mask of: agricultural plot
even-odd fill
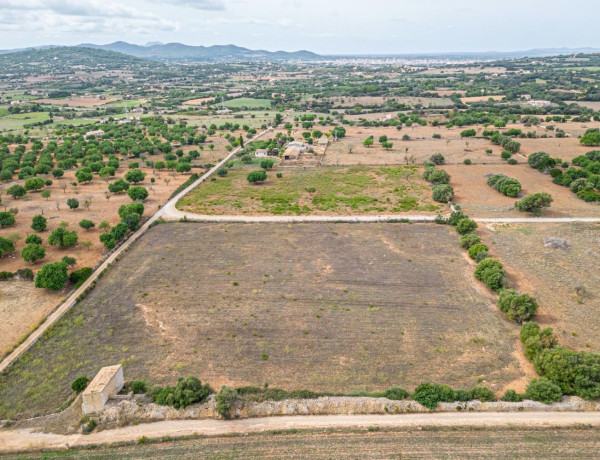
[[[542,174],[525,163],[514,165],[448,165],[442,167],[451,175],[451,184],[454,188],[455,194],[454,201],[459,204],[467,214],[479,217],[523,217],[527,215],[514,209],[514,204],[521,196],[532,193],[545,192],[550,194],[554,200],[550,208],[543,211],[544,217],[590,217],[597,216],[600,210],[600,206],[595,203],[588,203],[578,197],[567,188],[553,183],[551,176]],[[504,196],[487,184],[488,177],[495,174],[502,174],[518,180],[522,186],[521,194],[515,198]]]
[[[533,295],[538,299],[540,306],[536,319],[542,326],[552,327],[560,342],[569,347],[580,350],[600,351],[600,285],[598,281],[597,260],[600,253],[600,226],[593,224],[572,223],[574,224],[548,224],[531,226],[523,225],[497,225],[489,226],[483,239],[494,254],[500,258],[507,268],[511,279],[515,281],[518,288]],[[545,246],[549,238],[557,238],[567,241],[564,249]]]
[[[528,377],[519,362],[518,330],[494,305],[494,297],[473,280],[473,268],[458,245],[456,233],[446,226],[395,224],[236,225],[176,223],[155,226],[98,283],[95,289],[54,326],[0,378],[0,417],[52,412],[69,397],[71,380],[81,375],[93,376],[103,366],[122,362],[127,379],[142,378],[154,383],[171,383],[180,375],[197,375],[218,389],[222,384],[254,385],[336,392],[383,389],[398,384],[411,390],[422,381],[439,381],[459,388],[483,384],[498,392]]]
[[[23,129],[24,125],[34,123],[41,122],[45,121],[49,119],[48,113],[42,112],[32,112],[34,113],[11,114],[4,116],[0,117],[0,131],[6,131],[10,130]]]
[[[226,214],[261,214],[302,215],[337,214],[341,215],[356,214],[382,214],[415,211],[432,213],[442,207],[431,200],[431,192],[429,187],[421,177],[421,168],[414,166],[370,167],[300,169],[288,168],[278,168],[267,173],[267,180],[261,184],[249,184],[246,177],[251,169],[231,169],[227,176],[202,185],[194,190],[180,201],[177,206],[180,210],[194,213],[219,215]],[[281,179],[276,177],[276,173],[282,173]]]
[[[269,109],[271,106],[271,99],[264,99],[242,98],[237,98],[226,101],[223,103],[226,107],[231,108],[246,108],[251,109],[264,108]]]

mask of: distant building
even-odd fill
[[[304,142],[294,141],[289,143],[283,155],[283,159],[286,160],[297,159],[304,153],[308,150],[310,146]]]
[[[86,139],[87,138],[91,136],[99,137],[104,135],[105,133],[105,131],[101,130],[93,130],[95,131],[90,131],[85,134]]]
[[[541,100],[529,100],[531,101],[527,101],[527,104],[532,106],[535,107],[545,107],[551,105],[551,101]]]
[[[268,150],[266,149],[257,149],[255,152],[254,156],[257,158],[263,158],[268,156]]]
[[[218,115],[224,115],[232,113],[233,112],[229,109],[221,109],[214,112]]]
[[[102,412],[108,400],[109,396],[116,394],[122,389],[124,384],[123,369],[121,365],[115,365],[113,366],[103,367],[85,389],[82,394],[82,407],[84,414],[97,413]]]

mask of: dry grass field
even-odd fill
[[[374,428],[360,430],[294,431],[285,432],[250,434],[245,436],[213,437],[139,445],[81,450],[72,449],[45,455],[44,458],[95,459],[145,459],[154,458],[201,459],[255,459],[278,458],[310,459],[353,458],[387,459],[396,458],[425,459],[479,459],[484,458],[507,459],[558,458],[575,459],[596,457],[600,436],[597,429],[583,426],[575,428],[468,428],[432,428],[395,430]],[[8,459],[36,459],[40,457],[40,453],[4,456]]]
[[[95,107],[100,106],[114,102],[120,99],[117,97],[111,97],[103,99],[96,97],[71,97],[64,99],[39,99],[32,101],[42,104],[49,104],[59,106],[79,107],[84,108]]]
[[[445,226],[418,224],[331,224],[297,225],[271,224],[239,225],[175,223],[153,227],[100,281],[93,291],[62,318],[0,378],[0,417],[52,412],[69,397],[71,380],[81,375],[93,376],[103,366],[122,362],[127,380],[142,378],[154,383],[173,383],[178,376],[197,375],[219,389],[220,385],[269,385],[289,389],[306,388],[319,391],[344,392],[361,389],[372,390],[401,385],[411,390],[422,381],[439,381],[459,388],[485,384],[498,393],[507,387],[517,388],[532,375],[521,367],[518,329],[497,309],[493,296],[473,279],[473,265],[459,248],[457,234]]]
[[[547,192],[553,197],[554,201],[549,209],[543,211],[543,216],[548,217],[592,217],[600,214],[600,206],[596,203],[588,203],[578,197],[567,188],[553,183],[550,175],[545,175],[523,163],[515,165],[509,165],[505,163],[492,165],[448,165],[443,167],[451,176],[451,184],[455,190],[455,202],[461,205],[462,209],[468,214],[479,217],[523,217],[528,215],[514,209],[514,204],[519,198],[513,198],[505,196],[488,185],[487,180],[489,175],[502,174],[518,180],[522,186],[522,195],[540,192]]]
[[[574,224],[502,225],[488,226],[483,237],[485,243],[491,248],[491,252],[503,261],[512,280],[516,281],[517,287],[537,297],[540,304],[540,309],[536,318],[543,326],[552,326],[561,343],[575,349],[600,351],[600,285],[598,277],[597,260],[600,254],[600,225],[575,223]],[[564,238],[571,245],[570,249],[556,249],[543,247],[548,237]]]
[[[284,215],[303,214],[319,215],[324,214],[381,214],[415,211],[432,213],[442,207],[432,201],[430,187],[421,177],[422,168],[415,166],[403,166],[371,168],[356,166],[348,168],[278,168],[268,172],[268,179],[260,185],[247,183],[248,172],[256,168],[231,169],[227,176],[204,184],[191,192],[178,203],[178,209],[199,214],[280,214]],[[283,177],[277,178],[276,173],[281,173]]]

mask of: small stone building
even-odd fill
[[[89,384],[82,394],[82,409],[85,414],[96,413],[102,412],[107,401],[110,395],[117,394],[123,387],[124,383],[123,370],[121,365],[103,367]]]

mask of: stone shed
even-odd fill
[[[124,383],[123,370],[121,365],[103,367],[89,384],[82,394],[83,403],[82,407],[84,414],[97,413],[102,412],[107,402],[110,395],[117,394],[123,387]]]

